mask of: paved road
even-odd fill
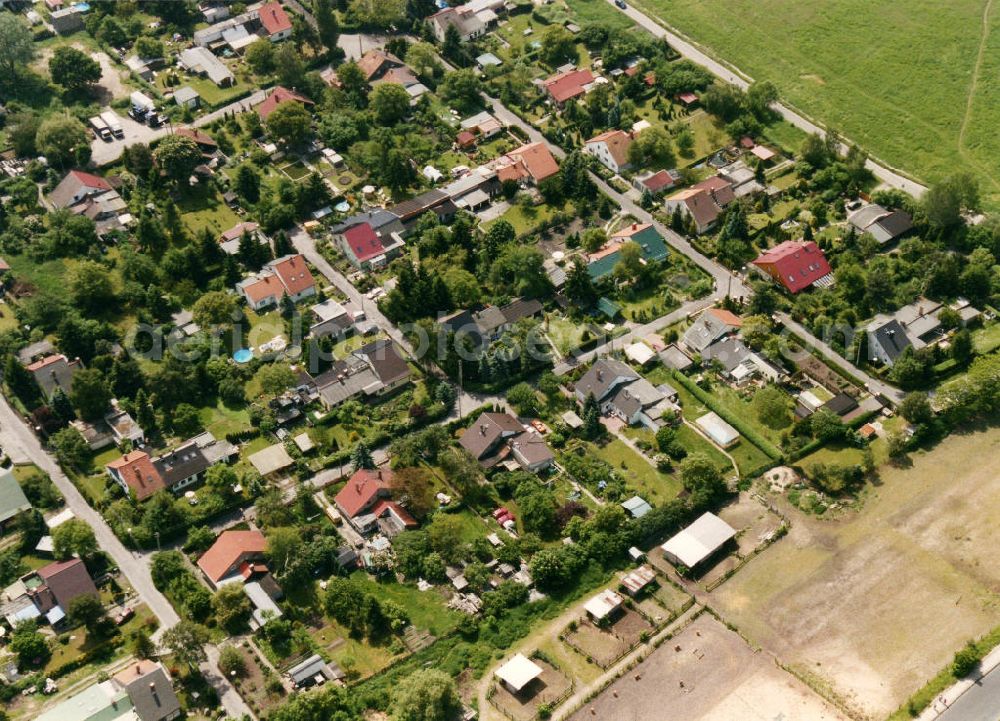
[[[377,304],[358,291],[344,275],[335,269],[317,249],[315,239],[297,225],[289,237],[297,251],[322,273],[325,278],[350,300],[355,307],[364,311],[368,320],[376,324],[384,331],[412,358],[416,359],[418,354],[404,334],[387,318],[383,315]],[[446,420],[453,420],[468,415],[475,409],[487,403],[500,404],[504,402],[501,397],[467,392],[463,390],[459,394],[455,408]],[[432,372],[443,378],[444,374],[435,365],[424,362],[425,367],[429,365]]]
[[[886,383],[871,376],[844,357],[827,344],[810,334],[806,328],[795,321],[787,313],[776,313],[778,317],[784,325],[827,359],[846,368],[857,378],[862,381],[867,389],[873,394],[881,394],[897,404],[901,401],[905,394],[898,389]]]
[[[937,717],[938,721],[998,721],[1000,717],[1000,671],[994,669],[970,687],[941,713]]]
[[[624,12],[627,16],[656,37],[666,39],[673,48],[683,56],[707,69],[715,75],[729,83],[746,90],[753,80],[743,72],[718,62],[688,41],[667,29],[654,19],[630,5]],[[866,165],[880,181],[888,186],[901,189],[918,198],[926,189],[923,185],[907,178],[887,166],[869,160]],[[825,130],[787,106],[775,103],[774,108],[786,121],[806,132],[825,135]],[[847,153],[847,146],[841,143],[841,152]],[[613,4],[614,0],[606,0],[609,4]]]
[[[140,598],[150,609],[158,619],[162,630],[172,627],[180,620],[170,603],[153,585],[148,566],[149,554],[135,554],[124,546],[97,511],[90,506],[53,457],[41,445],[34,433],[15,412],[5,397],[0,394],[0,445],[15,462],[32,462],[48,474],[77,518],[86,522],[93,530],[99,547],[111,557]],[[218,650],[212,645],[206,647],[211,665],[202,664],[202,671],[219,694],[224,709],[232,718],[240,718],[245,714],[254,717],[239,695],[217,669]]]
[[[92,161],[99,166],[111,165],[120,158],[126,146],[139,143],[148,144],[173,132],[174,126],[165,125],[155,129],[135,121],[126,115],[119,114],[120,121],[125,137],[108,143],[96,138],[92,143]],[[241,100],[236,101],[197,119],[191,124],[195,127],[203,127],[228,114],[247,112],[265,99],[267,91],[262,89]]]

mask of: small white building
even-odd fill
[[[693,523],[671,538],[661,547],[667,560],[674,564],[694,568],[712,556],[736,535],[736,530],[716,515],[706,512]]]
[[[583,606],[587,613],[594,621],[599,623],[611,618],[616,614],[620,612],[624,603],[624,598],[617,593],[609,589],[606,589],[593,597]]]
[[[536,679],[542,675],[543,669],[522,654],[518,653],[507,662],[495,671],[495,677],[513,694],[519,694]]]
[[[710,412],[696,420],[696,425],[718,445],[723,448],[728,448],[734,445],[738,442],[740,437],[738,432],[729,424],[714,412]]]

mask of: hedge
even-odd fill
[[[674,369],[673,376],[685,389],[736,429],[749,441],[771,459],[779,462],[782,458],[782,452],[754,429],[749,427],[739,418],[732,414],[729,410],[718,404],[714,398],[699,387],[689,378],[678,371]]]

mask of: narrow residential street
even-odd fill
[[[651,17],[630,5],[624,10],[618,10],[656,37],[666,39],[672,48],[686,58],[704,67],[719,78],[744,90],[754,81],[741,71],[716,60]],[[866,164],[869,170],[885,185],[903,190],[917,198],[927,189],[923,185],[906,177],[886,166],[869,159]],[[778,103],[773,106],[783,119],[807,133],[825,136],[825,130],[797,112],[782,104]],[[841,142],[841,152],[846,153],[848,147]],[[614,6],[614,0],[605,1]]]
[[[111,557],[142,602],[146,603],[160,623],[160,632],[178,623],[180,619],[168,601],[153,585],[148,565],[150,554],[134,553],[124,546],[97,511],[93,509],[62,470],[55,458],[45,450],[33,432],[18,415],[6,398],[0,395],[0,445],[15,463],[32,462],[49,475],[75,516],[88,524],[93,530],[99,547]],[[202,671],[220,696],[222,706],[230,717],[236,719],[246,715],[255,718],[240,696],[217,668],[218,649],[212,645],[206,645],[209,664],[202,664]]]

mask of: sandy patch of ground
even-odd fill
[[[789,721],[844,721],[844,717],[794,677],[780,669],[766,653],[753,651],[744,641],[709,614],[704,613],[675,638],[666,642],[640,664],[575,713],[570,720],[604,719],[620,721],[769,721],[779,718]]]
[[[858,513],[831,522],[796,512],[788,537],[755,558],[712,594],[712,606],[750,638],[802,672],[812,676],[864,716],[883,717],[898,707],[912,692],[949,662],[954,652],[969,638],[981,635],[997,624],[1000,583],[1000,567],[995,562],[995,550],[1000,544],[1000,428],[950,438],[928,453],[915,455],[911,469],[884,469],[882,481]]]
[[[86,53],[101,65],[102,76],[94,91],[95,96],[102,105],[110,104],[111,100],[129,95],[133,90],[123,80],[124,71],[119,69],[104,51],[92,52],[81,43],[73,43],[71,46]],[[48,74],[48,63],[56,46],[50,46],[43,49],[38,55],[33,67],[44,74]],[[57,83],[58,79],[53,78],[53,82]]]

